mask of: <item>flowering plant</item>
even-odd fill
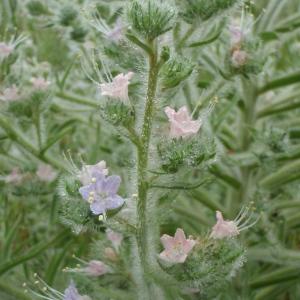
[[[40,299],[55,300],[245,299],[299,299],[299,218],[297,193],[299,189],[299,99],[299,14],[297,1],[203,0],[98,0],[50,1],[32,0],[5,0],[0,6],[0,221],[0,298],[24,300]]]

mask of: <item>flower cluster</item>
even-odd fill
[[[190,237],[187,239],[183,230],[179,228],[176,231],[174,238],[166,234],[161,237],[161,241],[165,249],[159,254],[160,259],[172,264],[183,263],[185,262],[189,254],[197,244],[197,241]],[[240,232],[249,228],[253,226],[258,220],[258,219],[251,223],[253,211],[248,215],[251,206],[248,206],[240,211],[237,217],[232,221],[228,220],[224,220],[222,213],[219,211],[216,212],[217,223],[213,226],[212,231],[210,235],[210,239],[222,239],[235,237],[240,234]]]

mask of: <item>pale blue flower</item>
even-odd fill
[[[115,209],[121,207],[124,203],[124,199],[120,196],[116,194],[118,190],[121,182],[121,178],[115,175],[107,177],[102,173],[98,172],[95,172],[90,184],[84,186],[79,189],[79,191],[85,201],[86,200],[90,205],[91,212],[96,215],[105,214],[107,210]]]

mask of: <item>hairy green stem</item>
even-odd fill
[[[151,134],[155,100],[159,68],[158,67],[158,57],[156,48],[152,42],[153,54],[149,55],[149,67],[148,84],[145,108],[142,129],[140,140],[140,144],[137,148],[138,163],[137,168],[137,176],[138,180],[137,185],[138,191],[137,214],[137,243],[140,260],[143,269],[141,274],[145,275],[149,269],[150,265],[149,264],[151,254],[149,254],[147,224],[147,196],[149,187],[148,182],[147,173],[149,157],[149,147]]]

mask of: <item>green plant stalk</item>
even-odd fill
[[[149,55],[149,67],[148,84],[145,108],[141,135],[140,140],[140,144],[137,148],[137,181],[138,196],[137,205],[137,227],[136,234],[139,257],[140,257],[141,267],[143,268],[142,273],[144,275],[149,272],[151,253],[149,253],[148,241],[147,218],[147,196],[149,188],[147,174],[149,155],[149,148],[154,110],[155,99],[157,87],[158,75],[159,68],[158,67],[158,61],[157,48],[152,42],[153,54]]]

